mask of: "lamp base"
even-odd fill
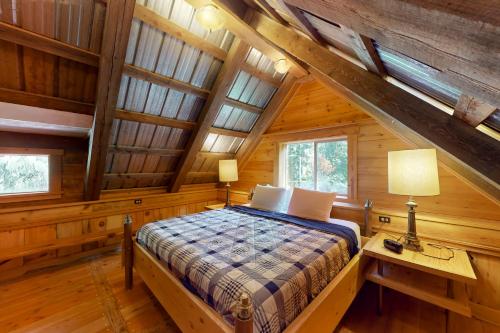
[[[227,207],[231,207],[230,198],[230,184],[228,181],[225,186],[226,186],[226,202],[224,207],[226,208]]]
[[[408,230],[405,236],[405,241],[403,245],[405,249],[417,252],[422,252],[423,248],[420,244],[420,242],[417,236],[416,229],[415,209],[417,206],[417,204],[410,195],[409,201],[405,204],[408,206]]]

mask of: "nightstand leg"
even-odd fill
[[[447,279],[447,297],[453,299],[454,297],[453,284],[453,280],[449,279]],[[445,311],[445,332],[447,333],[449,329],[448,330],[449,324],[449,311],[447,308]]]
[[[377,313],[380,317],[383,313],[383,295],[384,287],[381,285],[379,285],[378,296],[377,309]],[[383,261],[381,260],[377,260],[377,266],[378,274],[381,276],[383,276]]]

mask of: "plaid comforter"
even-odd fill
[[[271,213],[245,207],[234,207],[230,209],[214,210],[170,219],[144,225],[137,233],[137,241],[164,262],[173,273],[191,290],[217,311],[230,323],[234,323],[230,308],[242,292],[248,293],[252,298],[254,309],[254,332],[281,332],[339,272],[349,261],[352,255],[357,252],[356,238],[350,229],[339,225],[322,231],[316,229],[332,224],[295,218],[285,214]]]

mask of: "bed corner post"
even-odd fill
[[[123,249],[124,257],[125,279],[125,289],[128,290],[132,289],[133,283],[133,251],[132,228],[132,220],[131,216],[127,214],[124,220],[124,243]]]
[[[251,301],[249,295],[243,292],[240,297],[237,305],[237,309],[235,317],[235,333],[253,333],[253,313]]]
[[[370,237],[372,236],[371,217],[371,211],[373,206],[373,202],[369,199],[367,199],[364,206],[364,219],[365,235],[366,237]]]

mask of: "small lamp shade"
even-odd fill
[[[238,177],[237,160],[219,160],[219,180],[222,182],[229,182],[238,181]]]
[[[436,152],[436,149],[417,149],[411,150],[393,151],[388,153],[388,181],[389,193],[402,195],[417,196],[432,196],[440,194]]]

